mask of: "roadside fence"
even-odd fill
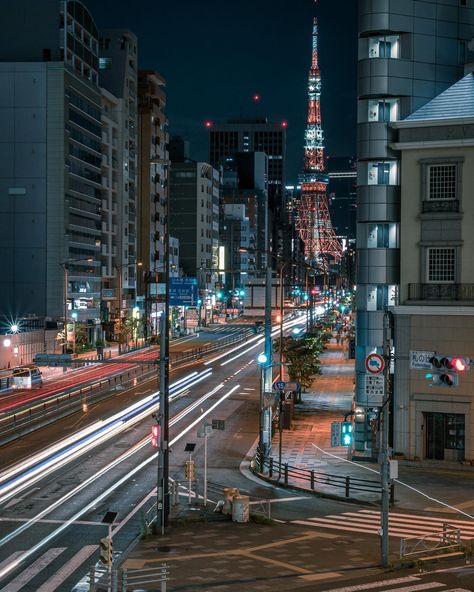
[[[295,487],[317,493],[326,493],[340,495],[341,489],[346,499],[367,498],[367,494],[381,496],[381,486],[379,481],[364,479],[347,474],[332,474],[310,469],[295,467],[287,463],[280,463],[272,457],[266,457],[262,460],[258,451],[254,460],[254,471],[271,480],[277,481],[286,487]],[[392,485],[391,496],[392,503],[394,498],[394,489]]]

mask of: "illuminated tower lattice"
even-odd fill
[[[309,71],[308,90],[308,109],[307,124],[305,134],[305,145],[304,172],[301,178],[301,196],[298,209],[297,224],[300,235],[305,245],[305,255],[308,261],[326,265],[330,259],[339,260],[342,252],[341,245],[337,239],[333,229],[329,212],[327,196],[328,177],[325,171],[323,136],[320,102],[321,90],[321,76],[318,61],[318,30],[316,16],[313,21],[312,46],[312,63]]]

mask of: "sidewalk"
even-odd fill
[[[331,447],[331,422],[343,422],[345,414],[351,411],[354,386],[354,360],[347,359],[347,349],[333,338],[320,356],[322,374],[315,379],[310,392],[302,394],[302,403],[295,405],[294,419],[291,430],[283,430],[282,462],[300,469],[317,471],[324,475],[328,474],[356,480],[361,479],[380,483],[379,465],[369,460],[353,462],[346,447]],[[454,509],[435,501],[440,501],[474,515],[474,501],[468,493],[474,487],[474,467],[456,467],[434,463],[405,461],[399,465],[399,483],[395,487],[395,506],[399,509],[455,513]],[[315,485],[315,492],[345,499],[345,488],[323,483],[319,479]],[[380,493],[362,491],[350,496],[358,501],[380,504]],[[310,491],[309,480],[294,478],[289,480],[289,484]],[[274,461],[278,461],[279,435],[277,431],[272,440],[272,454]]]
[[[152,536],[138,541],[123,557],[119,567],[139,571],[143,578],[140,590],[156,590],[158,585],[146,582],[148,570],[166,563],[170,574],[169,590],[175,592],[207,592],[220,590],[230,592],[309,591],[338,588],[348,581],[356,585],[369,575],[379,577],[385,570],[381,569],[378,538],[353,528],[332,531],[311,527],[310,522],[290,523],[297,510],[293,500],[302,499],[289,490],[283,491],[277,486],[264,495],[283,497],[277,519],[270,524],[259,518],[245,524],[234,523],[210,511],[182,505],[174,508],[170,525],[163,537]],[[348,450],[344,447],[330,448],[330,421],[341,421],[346,413],[351,410],[354,384],[354,361],[347,359],[346,352],[341,346],[331,342],[321,356],[322,375],[316,378],[310,393],[303,393],[301,404],[296,405],[293,429],[283,432],[283,462],[329,474],[347,475],[379,482],[379,476],[366,468],[378,471],[378,464],[346,462]],[[450,475],[438,468],[427,473],[417,469],[401,473],[404,480],[420,480],[434,497],[449,497],[450,492],[461,495],[470,503],[474,473],[460,476],[458,472]],[[254,446],[242,462],[238,482],[229,469],[229,478],[221,480],[235,486],[247,483],[249,491],[258,496],[260,479],[247,469],[254,452]],[[405,491],[397,485],[395,513],[401,507],[434,512],[434,502]],[[344,504],[314,497],[314,513],[324,504],[328,515],[353,510]],[[390,558],[398,557],[399,539],[390,538]],[[317,491],[334,498],[335,489],[318,483]],[[365,501],[378,504],[381,495],[367,494]],[[278,432],[273,439],[273,457],[278,458]],[[344,498],[344,489],[339,495]]]

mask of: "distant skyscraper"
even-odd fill
[[[237,152],[265,152],[268,157],[268,192],[272,246],[273,252],[281,256],[288,255],[290,237],[283,231],[287,222],[285,203],[285,190],[286,134],[286,123],[269,123],[266,118],[255,119],[240,118],[230,119],[224,124],[213,124],[210,130],[210,161],[213,166],[224,165],[227,158],[232,158]]]

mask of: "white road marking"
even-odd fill
[[[37,592],[52,592],[55,590],[70,576],[98,549],[98,545],[90,545],[84,547],[69,561],[58,571],[42,585],[37,590]]]
[[[0,563],[0,570],[5,566],[14,561],[17,557],[21,555],[23,551],[18,551],[13,553],[8,557],[8,558],[1,562]]]
[[[44,554],[31,564],[29,568],[24,571],[3,588],[2,587],[1,592],[19,592],[25,584],[29,583],[33,578],[58,557],[66,548],[52,548],[45,552]]]

